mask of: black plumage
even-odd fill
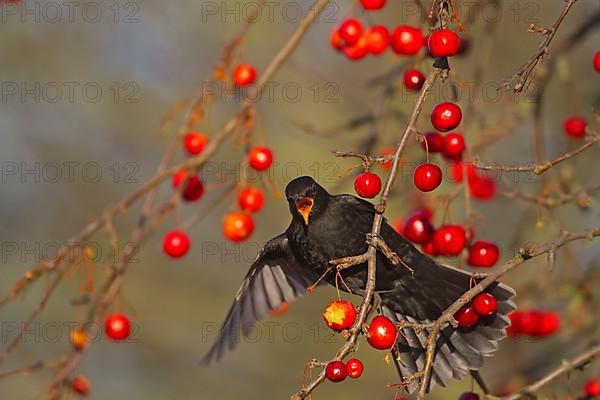
[[[204,359],[206,363],[220,359],[227,348],[233,350],[244,328],[263,318],[270,310],[274,310],[283,302],[289,302],[304,293],[328,269],[330,260],[364,253],[367,249],[366,236],[371,230],[375,212],[373,204],[351,195],[331,195],[310,177],[300,177],[290,182],[286,188],[286,195],[293,219],[286,231],[266,244],[253,264],[237,294],[216,341]],[[383,314],[396,321],[429,322],[434,320],[470,287],[471,274],[436,262],[420,252],[410,243],[396,233],[385,220],[382,225],[380,235],[387,244],[414,273],[403,266],[393,266],[382,253],[377,252],[377,269],[376,292],[381,298]],[[515,292],[506,285],[497,282],[486,290],[498,300],[499,310],[495,316],[483,319],[472,329],[446,327],[438,339],[438,344],[433,366],[431,382],[445,386],[450,379],[462,379],[469,370],[480,369],[484,356],[490,356],[497,348],[497,342],[506,335],[505,328],[510,324],[507,314],[516,308],[510,300]],[[406,327],[398,338],[401,372],[405,376],[422,369],[425,361],[425,345],[428,334],[427,330],[418,333]],[[363,294],[368,269],[365,263],[341,271],[344,282],[356,294]],[[326,276],[326,281],[335,286],[335,272]],[[408,387],[414,389],[416,382]]]

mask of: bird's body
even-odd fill
[[[267,243],[248,273],[222,328],[221,335],[207,356],[206,361],[221,357],[226,347],[233,348],[244,325],[255,322],[283,302],[292,300],[306,291],[331,265],[330,260],[366,253],[368,247],[366,239],[372,228],[375,211],[372,204],[350,195],[330,195],[310,177],[301,177],[287,184],[286,193],[293,218],[287,230]],[[442,312],[470,288],[471,275],[453,268],[437,264],[433,259],[423,254],[396,232],[384,220],[380,232],[381,239],[399,256],[404,265],[395,266],[381,253],[377,252],[376,292],[381,299],[383,313],[394,321],[430,322],[439,317]],[[434,362],[432,381],[444,386],[451,378],[460,379],[471,369],[478,369],[482,363],[482,356],[491,354],[496,349],[498,340],[505,336],[505,328],[509,324],[506,315],[515,308],[510,299],[515,293],[506,286],[497,284],[487,289],[499,300],[499,310],[496,316],[480,321],[476,329],[462,330],[447,326],[439,337],[438,350]],[[424,364],[427,330],[417,332],[407,328],[398,338],[401,372],[406,376],[421,370]],[[344,282],[337,285],[343,291],[347,286],[355,295],[364,293],[368,266],[364,263],[340,271]],[[336,272],[325,274],[325,280],[331,284],[336,285]]]

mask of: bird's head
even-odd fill
[[[285,191],[292,215],[300,220],[307,226],[310,219],[318,215],[322,209],[326,206],[330,196],[328,192],[313,179],[307,176],[303,176],[295,179],[288,183]]]

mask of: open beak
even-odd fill
[[[309,217],[310,214],[314,203],[314,199],[313,198],[305,197],[298,197],[295,202],[297,210],[303,218],[306,225],[308,225]]]

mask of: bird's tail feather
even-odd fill
[[[507,315],[516,308],[511,299],[515,293],[509,286],[497,283],[487,288],[486,292],[491,293],[496,299],[498,303],[498,312],[493,316],[480,319],[476,326],[472,328],[454,328],[449,325],[443,328],[437,339],[436,348],[428,390],[435,384],[445,387],[451,379],[462,380],[470,370],[477,370],[482,367],[484,357],[489,357],[497,350],[499,341],[506,336],[506,329],[511,323]],[[427,341],[431,330],[425,329],[418,333],[412,328],[405,328],[399,335],[398,341],[399,357],[398,364],[403,378],[423,370],[425,364]],[[431,320],[419,321],[412,317],[394,312],[390,308],[383,306],[383,313],[393,320],[415,323],[427,323]],[[413,379],[406,387],[411,394],[418,386],[419,379]]]

